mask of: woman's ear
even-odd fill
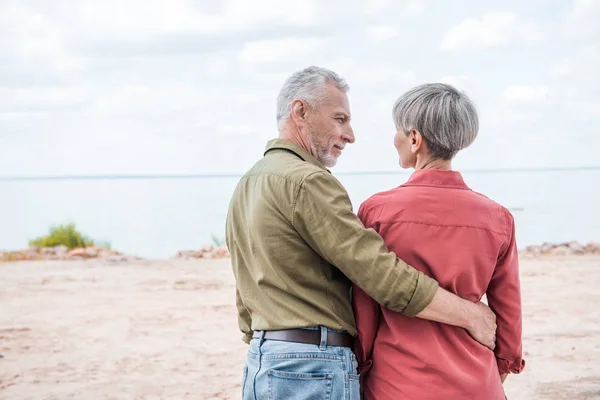
[[[421,148],[423,144],[423,138],[420,132],[416,129],[412,129],[410,132],[409,137],[411,145],[411,151],[413,154],[418,152]]]

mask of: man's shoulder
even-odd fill
[[[279,176],[294,184],[300,185],[309,177],[313,175],[322,173],[330,175],[327,171],[306,161],[294,154],[284,150],[268,152],[263,158],[256,162],[252,168],[244,175],[246,177],[255,176]]]

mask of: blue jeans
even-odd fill
[[[350,347],[325,346],[327,333],[333,331],[327,328],[306,328],[309,329],[321,329],[321,344],[317,345],[270,340],[264,340],[261,334],[256,333],[250,344],[246,364],[244,368],[242,384],[242,400],[360,400],[359,379],[357,372],[357,361]]]

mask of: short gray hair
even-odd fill
[[[412,129],[418,130],[423,136],[433,157],[449,160],[459,151],[467,147],[475,140],[479,129],[479,122],[477,109],[464,92],[459,91],[451,85],[440,83],[433,83],[418,86],[403,94],[396,102],[393,108],[393,116],[396,127],[402,130],[407,136]]]
[[[321,67],[311,66],[297,72],[288,78],[284,84],[277,98],[277,117],[278,129],[281,129],[282,125],[289,117],[291,113],[291,103],[295,100],[302,100],[307,102],[311,107],[315,108],[319,106],[326,96],[326,83],[329,82],[345,93],[350,89],[345,80],[332,71]]]

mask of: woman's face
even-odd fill
[[[416,163],[416,155],[413,151],[412,147],[413,147],[412,139],[410,134],[407,136],[399,127],[396,134],[394,138],[394,145],[398,153],[399,157],[399,163],[401,167],[405,169],[410,168],[414,168]]]

